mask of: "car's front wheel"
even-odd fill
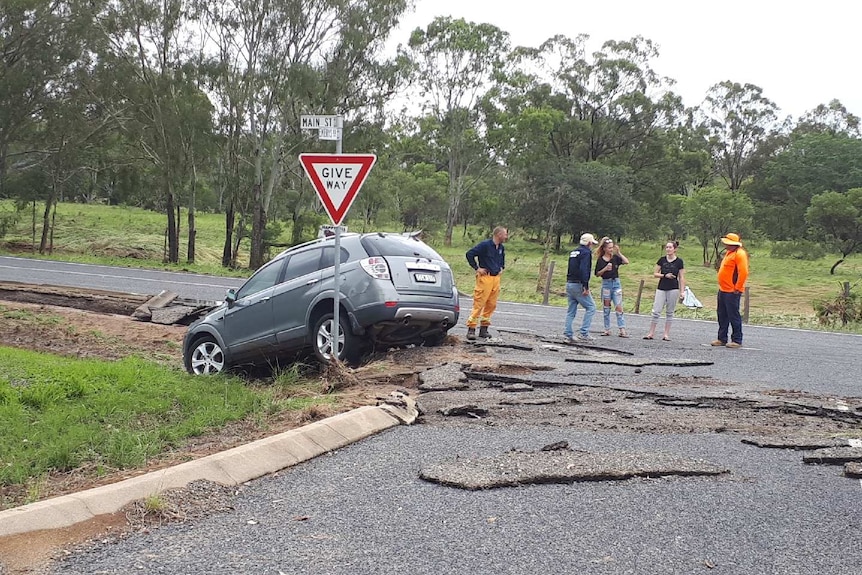
[[[223,350],[216,340],[211,336],[204,336],[196,341],[186,359],[185,364],[188,372],[197,375],[206,375],[219,373],[223,371],[226,366],[225,355]]]
[[[347,319],[343,313],[339,315],[340,333],[337,343],[335,340],[334,317],[333,313],[327,313],[318,319],[313,328],[313,348],[315,356],[321,363],[328,364],[334,355],[341,361],[355,361],[359,353],[359,342],[357,336],[351,333]]]

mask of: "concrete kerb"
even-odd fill
[[[292,430],[189,462],[112,484],[38,502],[0,512],[0,537],[40,530],[63,528],[88,520],[100,515],[117,512],[129,503],[175,488],[180,488],[195,480],[205,479],[228,486],[242,483],[305,461],[401,424],[405,419],[392,413],[389,406],[365,406]]]

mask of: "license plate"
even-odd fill
[[[421,273],[417,273],[413,275],[417,282],[428,283],[436,283],[436,275],[432,274]]]

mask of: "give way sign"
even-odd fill
[[[306,173],[317,193],[325,209],[334,225],[339,226],[356,197],[369,172],[376,161],[376,154],[299,154],[300,161]]]

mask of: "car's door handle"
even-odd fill
[[[320,280],[316,279],[311,279],[306,282],[306,285],[312,285],[318,282]]]
[[[267,296],[258,301],[265,302],[270,300],[270,296]]]

